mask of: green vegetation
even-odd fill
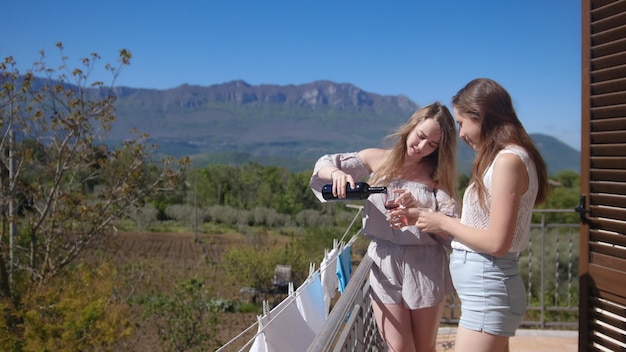
[[[147,161],[154,148],[140,143],[146,136],[133,134],[117,148],[110,148],[98,142],[110,129],[115,120],[113,91],[101,82],[88,83],[88,76],[100,58],[96,53],[83,59],[81,68],[71,69],[67,67],[62,44],[58,42],[63,64],[57,68],[46,67],[44,52],[32,71],[20,75],[12,56],[0,62],[0,124],[3,132],[0,144],[0,207],[2,211],[0,239],[0,349],[7,351],[36,351],[57,350],[72,351],[108,349],[118,340],[130,334],[123,316],[124,305],[113,297],[115,283],[102,271],[113,272],[103,260],[93,266],[82,266],[77,258],[94,243],[114,233],[115,223],[137,204],[141,204],[146,197],[173,188],[183,174],[186,162],[182,159],[177,168],[170,168],[171,160],[164,160],[160,170]],[[113,81],[130,61],[131,53],[121,49],[118,66],[105,65]],[[48,79],[44,84],[35,79],[35,74],[45,75]],[[105,275],[107,280],[96,279]]]
[[[224,305],[212,304],[211,299],[212,295],[202,279],[193,277],[176,285],[173,296],[158,293],[146,300],[144,317],[156,323],[158,330],[162,332],[160,336],[165,351],[207,351],[220,344],[216,339],[217,316],[213,312],[223,309]]]
[[[158,149],[143,143],[149,136],[137,132],[115,149],[99,143],[115,120],[113,91],[101,82],[88,83],[88,76],[99,57],[94,53],[82,69],[48,68],[43,55],[34,72],[49,76],[49,84],[37,85],[32,72],[19,74],[11,57],[0,63],[0,125],[4,131],[0,145],[0,206],[2,218],[0,233],[0,350],[8,351],[76,351],[133,350],[132,340],[148,331],[158,331],[160,349],[176,351],[208,350],[221,345],[216,330],[224,313],[259,310],[258,301],[247,302],[237,295],[240,287],[249,286],[264,292],[271,291],[275,265],[290,265],[294,283],[305,280],[311,263],[319,263],[323,252],[344,232],[357,213],[343,202],[320,204],[309,188],[310,171],[296,172],[286,168],[251,162],[240,165],[216,164],[188,170],[188,160],[151,162]],[[114,247],[116,230],[131,232],[194,233],[189,251],[157,258]],[[573,208],[578,204],[578,175],[570,171],[553,175],[557,185],[544,208]],[[571,241],[550,244],[558,264],[554,273],[570,279],[572,258],[577,252]],[[554,284],[547,298],[577,302],[575,286]],[[106,66],[114,80],[131,58],[129,51],[121,50],[119,67]],[[576,214],[548,214],[545,221],[577,224]],[[531,299],[536,300],[537,263],[525,263],[532,280]],[[366,239],[353,246],[353,254],[357,259],[365,253]],[[208,234],[243,239],[222,244]],[[468,176],[459,175],[459,194],[467,187]],[[530,250],[539,250],[535,233]],[[358,220],[349,236],[361,227]],[[197,251],[198,257],[184,257]]]

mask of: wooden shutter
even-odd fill
[[[581,207],[577,209],[581,213],[580,294],[579,351],[626,351],[626,42],[626,0],[582,0],[582,120],[581,169]]]

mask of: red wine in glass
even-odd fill
[[[397,208],[400,205],[396,204],[392,203],[394,202],[387,201],[384,205],[385,209],[390,210]]]
[[[393,192],[392,188],[388,188],[386,193],[383,193],[384,201],[384,205],[385,209],[390,210],[397,208],[398,208],[399,204],[395,203],[395,200],[397,196],[397,194]]]

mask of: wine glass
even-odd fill
[[[398,196],[398,194],[394,192],[393,193],[393,188],[388,187],[386,192],[384,193],[383,194],[383,204],[386,210],[391,210],[396,208],[400,205],[395,202]]]
[[[404,210],[404,206],[402,206],[397,202],[399,197],[403,193],[399,189],[395,189],[396,193],[393,188],[388,188],[387,192],[383,194],[384,198],[384,207],[389,211],[400,208]],[[392,225],[392,226],[400,228],[408,225],[408,220],[406,215],[401,215],[395,214],[391,216],[390,220],[388,219]]]

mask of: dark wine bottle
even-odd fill
[[[373,187],[368,184],[364,182],[355,182],[355,189],[351,188],[349,184],[346,185],[346,198],[338,198],[333,195],[332,188],[332,184],[327,184],[323,186],[322,191],[322,195],[325,200],[330,201],[356,200],[360,200],[367,199],[371,194],[378,193],[387,193],[387,187]]]

